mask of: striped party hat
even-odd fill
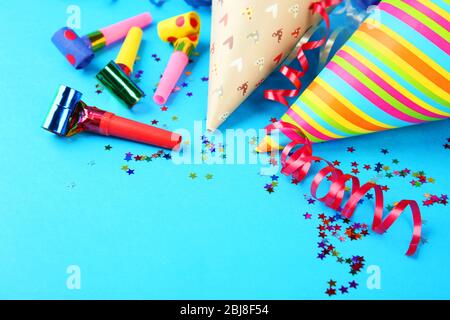
[[[384,0],[371,14],[313,82],[283,116],[280,120],[296,125],[311,142],[320,142],[401,127],[450,117],[450,78],[448,70],[450,65],[449,54],[450,6],[443,0]],[[267,146],[261,145],[258,150],[265,151]],[[270,139],[264,141],[270,146]]]

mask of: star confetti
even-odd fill
[[[194,179],[198,178],[197,177],[197,174],[193,172],[192,171],[189,175],[189,178]]]
[[[447,138],[446,141],[447,142],[443,145],[444,149],[449,150],[450,150],[450,138]]]
[[[329,296],[329,297],[333,296],[337,294],[337,290],[343,295],[349,293],[349,289],[357,289],[357,288],[359,284],[355,281],[353,280],[348,282],[348,286],[342,285],[337,289],[336,289],[338,284],[336,280],[331,280],[327,282],[328,286],[329,287],[325,290],[325,294]]]
[[[440,204],[446,206],[448,203],[448,197],[445,193],[440,196],[430,194],[426,194],[425,197],[427,199],[422,202],[424,206],[429,207],[427,206],[432,206],[436,204]]]
[[[313,204],[317,201],[315,199],[310,196],[306,194],[304,194],[304,198],[307,202],[309,204]]]
[[[275,192],[276,187],[278,187],[278,179],[279,177],[275,175],[273,175],[269,178],[271,178],[271,182],[266,184],[264,187],[265,190],[270,194],[274,192]]]
[[[97,94],[101,94],[103,92],[104,88],[101,84],[97,83],[95,86],[95,93]]]
[[[151,57],[152,57],[154,61],[159,62],[161,60],[159,56],[156,54],[152,54]]]
[[[369,228],[367,224],[354,222],[353,223],[348,219],[343,217],[337,213],[333,215],[328,215],[321,213],[317,215],[319,223],[317,227],[319,239],[317,246],[318,250],[317,259],[324,261],[328,257],[333,257],[338,264],[347,265],[351,276],[356,276],[362,271],[365,265],[365,258],[361,255],[354,255],[346,257],[341,254],[333,243],[333,238],[343,243],[346,239],[355,240],[360,240],[369,235]],[[332,279],[328,281],[328,287],[325,292],[328,296],[333,296],[338,293],[343,294],[349,294],[349,288],[357,288],[357,283],[353,280],[347,285],[340,285],[339,289],[337,289],[337,281]],[[308,212],[304,214],[304,218],[312,216]]]
[[[145,72],[142,70],[138,70],[138,71],[134,73],[132,77],[134,77],[134,81],[135,83],[139,83],[141,81],[142,75]]]
[[[205,179],[208,180],[209,180],[213,179],[213,175],[210,173],[209,173],[205,175]]]
[[[127,162],[132,160],[132,158],[133,154],[129,152],[125,154],[125,156],[124,160],[127,161]]]
[[[134,160],[135,163],[144,162],[148,163],[152,162],[157,159],[162,159],[171,160],[172,158],[171,154],[169,153],[165,153],[165,151],[161,149],[151,154],[134,154],[130,152],[125,153],[125,155],[123,159],[124,161],[129,162]],[[128,165],[126,164],[125,164],[121,166],[121,170],[126,172],[128,175],[132,175],[136,173],[135,169],[130,169]]]
[[[215,143],[214,138],[214,136],[201,135],[203,136],[200,137],[202,143],[202,147],[201,151],[202,159],[203,162],[207,162],[210,158],[213,158],[217,160],[222,160],[226,159],[225,146],[223,143],[219,142],[220,143]]]
[[[329,296],[337,295],[336,294],[336,289],[332,288],[328,288],[325,293]]]

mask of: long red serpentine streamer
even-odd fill
[[[375,194],[375,201],[374,216],[372,224],[372,230],[380,234],[386,232],[402,213],[410,206],[413,220],[413,234],[406,255],[410,256],[415,253],[420,243],[422,224],[420,209],[416,201],[412,200],[400,200],[383,220],[384,197],[382,188],[373,182],[362,185],[357,177],[343,172],[327,160],[313,155],[311,142],[298,127],[286,122],[279,121],[265,127],[268,134],[276,130],[281,132],[288,137],[291,141],[283,150],[281,155],[282,173],[292,177],[298,181],[302,181],[306,177],[314,162],[324,162],[327,166],[321,169],[315,176],[311,185],[311,192],[312,196],[334,210],[339,210],[342,216],[350,219],[355,211],[359,202],[369,191],[373,190]],[[308,70],[309,64],[304,51],[316,49],[325,43],[327,36],[320,40],[305,43],[300,48],[297,54],[297,58],[302,68],[302,72],[284,65],[279,71],[294,84],[295,89],[289,90],[277,89],[265,91],[265,98],[276,101],[289,107],[286,97],[294,97],[299,94],[301,86],[301,79]],[[326,9],[332,6],[339,4],[342,0],[323,0],[311,4],[312,14],[319,13],[323,18],[329,31],[330,25],[329,19]],[[317,190],[325,177],[331,184],[327,194],[321,198],[317,198]],[[343,205],[346,188],[349,180],[351,184],[350,194],[347,202]]]

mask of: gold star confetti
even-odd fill
[[[197,174],[193,172],[192,171],[189,175],[189,178],[193,179],[197,178]]]
[[[211,180],[213,177],[214,176],[210,173],[209,173],[205,175],[206,180]]]

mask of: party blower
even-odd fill
[[[168,98],[174,89],[177,82],[181,76],[189,61],[189,57],[198,44],[200,29],[200,16],[194,11],[173,17],[163,21],[158,24],[158,34],[161,40],[172,43],[174,46],[174,51],[170,59],[154,95],[154,100],[157,104],[161,105],[165,104]]]
[[[132,27],[127,36],[115,61],[112,61],[96,75],[97,79],[117,97],[130,108],[134,106],[145,94],[130,78],[140,45],[142,38],[143,31],[138,27]]]
[[[144,28],[151,24],[152,20],[151,14],[147,12],[90,33],[83,37],[79,37],[75,32],[75,31],[67,27],[63,27],[56,32],[51,39],[54,44],[72,65],[77,69],[81,69],[85,67],[91,62],[95,55],[95,52],[118,41],[124,39],[131,27],[135,26],[137,27]]]
[[[178,150],[180,146],[182,139],[181,135],[165,130],[134,121],[120,117],[92,106],[87,106],[81,99],[82,93],[65,85],[61,85],[52,104],[49,112],[42,127],[47,130],[61,136],[70,136],[83,131],[88,131],[107,136],[112,136],[169,149]]]

